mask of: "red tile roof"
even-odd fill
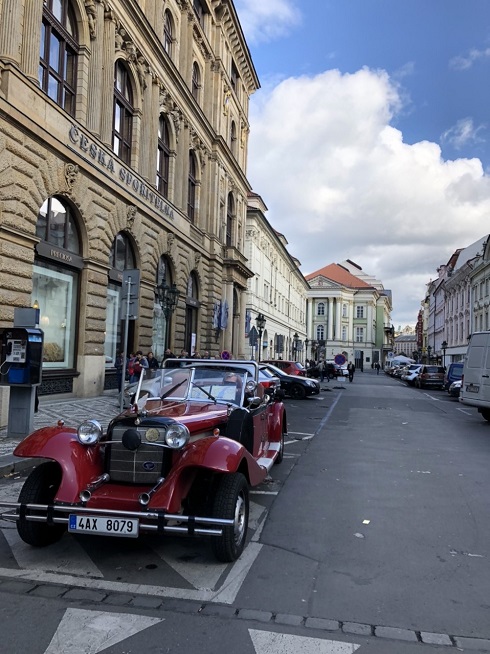
[[[338,264],[332,263],[306,276],[306,280],[310,281],[318,276],[322,276],[337,283],[350,288],[372,288],[369,284],[352,274],[343,267]]]

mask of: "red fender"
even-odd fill
[[[273,407],[273,411],[269,414],[268,421],[268,433],[270,442],[280,442],[282,436],[283,430],[283,426],[286,420],[284,406],[282,402],[275,402]]]
[[[175,512],[179,510],[182,500],[188,494],[199,468],[204,468],[219,473],[232,473],[238,471],[244,460],[247,470],[243,472],[248,478],[250,485],[254,486],[263,481],[267,474],[264,468],[260,467],[250,453],[238,442],[225,437],[212,437],[197,441],[187,446],[181,456],[176,462],[161,488],[152,496],[149,509],[156,507],[166,507],[168,511]]]
[[[43,458],[55,461],[59,464],[62,470],[62,481],[56,497],[56,501],[70,503],[79,502],[78,494],[89,483],[103,473],[103,461],[99,445],[91,446],[84,446],[77,440],[77,430],[73,428],[64,427],[47,427],[35,431],[18,445],[14,451],[14,455],[21,457]]]

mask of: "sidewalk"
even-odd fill
[[[66,425],[76,427],[86,419],[97,419],[105,430],[111,419],[119,414],[119,398],[116,391],[107,391],[104,395],[93,398],[84,398],[80,399],[72,398],[67,399],[40,398],[39,410],[34,416],[34,429],[56,425],[59,419],[64,420]],[[7,437],[7,428],[0,429],[0,477],[32,467],[33,459],[23,459],[15,457],[12,452],[21,440]]]

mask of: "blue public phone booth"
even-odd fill
[[[0,385],[14,386],[35,386],[41,384],[42,372],[43,340],[43,331],[37,328],[12,327],[0,329]]]

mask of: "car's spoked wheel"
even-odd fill
[[[222,475],[216,491],[213,504],[213,516],[215,517],[233,520],[233,525],[223,527],[221,536],[213,537],[211,541],[214,553],[217,559],[223,562],[232,562],[239,558],[244,548],[248,528],[249,510],[249,496],[247,479],[240,473]]]
[[[18,502],[22,504],[51,504],[61,483],[61,471],[58,465],[54,463],[48,462],[40,465],[33,470],[26,480],[20,492]],[[49,525],[45,522],[34,522],[21,517],[17,522],[17,530],[22,540],[32,546],[41,547],[49,545],[59,540],[66,529],[66,525]]]
[[[304,399],[306,395],[306,391],[305,391],[304,387],[299,384],[294,384],[292,385],[290,393],[291,393],[291,397],[295,399]]]

